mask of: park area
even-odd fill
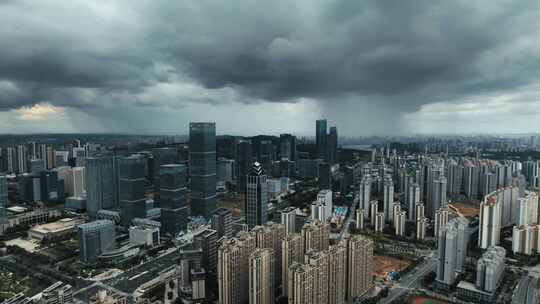
[[[408,260],[404,259],[400,259],[392,257],[387,256],[375,255],[374,258],[374,275],[378,278],[385,279],[388,273],[394,271],[399,272],[403,270],[409,266],[412,262]]]

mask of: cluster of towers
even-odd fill
[[[316,221],[304,225],[299,233],[288,231],[285,225],[270,222],[264,226],[257,226],[249,231],[242,231],[235,237],[223,240],[218,250],[218,266],[219,302],[224,304],[233,303],[274,303],[276,293],[287,297],[290,304],[311,303],[344,303],[363,295],[372,288],[373,254],[373,241],[358,235],[350,235],[332,246],[329,241],[330,229],[329,224]],[[238,288],[245,286],[250,288]]]

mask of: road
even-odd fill
[[[348,215],[344,223],[341,231],[339,235],[339,240],[343,239],[345,237],[349,234],[349,226],[351,222],[354,218],[355,217],[356,205],[358,202],[358,197],[354,198],[353,203],[349,209]]]
[[[420,282],[426,274],[432,271],[436,271],[437,260],[434,250],[430,255],[426,256],[424,261],[401,278],[390,290],[388,296],[380,300],[380,303],[384,304],[388,304],[400,297],[405,295],[411,290],[416,288],[420,286]]]

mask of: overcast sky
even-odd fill
[[[540,126],[540,0],[518,0],[387,1],[383,0],[279,0],[265,1],[243,0],[184,0],[176,1],[144,0],[106,1],[70,0],[1,0],[0,9],[0,133],[59,132],[107,132],[187,134],[189,121],[216,121],[218,133],[252,134],[289,132],[313,136],[316,118],[326,117],[331,125],[337,125],[340,135],[364,135],[442,133],[504,133],[537,132]]]

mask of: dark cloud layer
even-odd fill
[[[13,1],[0,3],[0,17],[4,25],[0,30],[0,112],[46,101],[58,106],[87,109],[94,115],[97,108],[154,106],[180,107],[187,102],[219,103],[224,102],[258,103],[263,101],[295,102],[301,98],[312,98],[324,105],[346,103],[355,98],[383,104],[397,113],[414,111],[424,104],[443,101],[461,101],[472,95],[513,90],[538,82],[540,53],[538,20],[540,13],[538,1],[427,1],[384,1],[376,0],[356,1],[314,0],[294,1],[279,0],[266,2],[244,0],[224,1],[200,0],[172,1],[122,1],[93,3],[85,1]]]

